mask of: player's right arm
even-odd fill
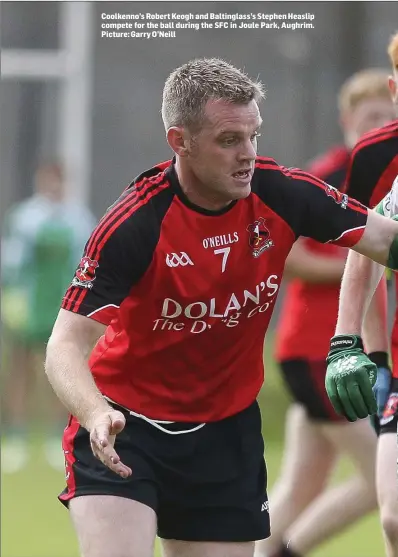
[[[90,425],[96,415],[110,410],[111,408],[96,386],[88,365],[88,359],[94,345],[106,330],[106,326],[94,320],[61,308],[57,318],[47,346],[45,368],[48,378],[55,392],[60,400],[67,408],[72,415],[76,417],[81,425],[90,431]]]
[[[122,222],[112,219],[112,212],[100,222],[86,244],[84,255],[77,269],[71,285],[65,294],[60,311],[47,346],[45,368],[48,379],[59,399],[69,411],[90,434],[90,443],[94,455],[113,471],[123,477],[131,475],[131,469],[121,462],[114,448],[115,437],[125,426],[125,416],[110,406],[96,386],[89,367],[89,356],[94,345],[104,333],[107,326],[117,315],[118,308],[127,295],[140,270],[134,248],[136,236],[134,224],[128,221]]]
[[[132,287],[141,277],[148,267],[157,239],[156,233],[144,236],[149,227],[155,229],[149,215],[143,215],[144,205],[137,194],[133,191],[126,193],[108,212],[99,223],[92,233],[72,282],[66,293],[47,348],[45,368],[48,378],[58,397],[68,409],[90,433],[90,441],[94,455],[111,469],[123,477],[131,474],[131,470],[121,463],[113,447],[116,434],[122,430],[125,424],[124,415],[110,406],[96,386],[89,367],[89,357],[93,346],[111,322],[118,319],[120,306],[127,297]]]
[[[105,325],[84,316],[61,309],[54,326],[53,331],[47,346],[45,369],[49,380],[58,398],[78,420],[80,424],[90,432],[90,443],[94,455],[113,471],[122,477],[128,477],[132,473],[131,469],[121,462],[113,446],[115,437],[124,427],[125,419],[122,413],[113,409],[104,398],[96,386],[88,365],[88,358],[93,346],[106,329]]]
[[[384,175],[386,165],[384,144],[377,141],[376,129],[362,138],[353,150],[347,175],[345,190],[348,196],[352,197],[371,208],[378,204],[387,193],[384,179],[380,180],[380,176]],[[351,254],[350,261],[358,262],[353,264],[362,266],[364,274],[372,274],[375,281],[379,280],[379,285],[375,294],[371,299],[363,325],[363,332],[365,343],[369,352],[380,351],[388,352],[387,309],[387,296],[386,279],[383,275],[383,270],[375,263],[368,261],[361,261],[360,256]],[[373,283],[369,287],[373,290]]]
[[[370,358],[378,367],[377,381],[374,388],[379,412],[384,408],[390,383],[391,372],[388,364],[389,338],[387,318],[387,281],[384,268],[372,261],[357,254],[351,253],[347,270],[352,265],[361,269],[361,277],[372,276],[373,280],[368,283],[369,290],[365,303],[368,307],[363,321],[361,330],[366,349]],[[387,192],[385,191],[388,180],[385,174],[386,162],[385,157],[390,155],[383,142],[379,143],[375,137],[376,131],[373,131],[362,139],[353,150],[347,175],[345,190],[347,194],[369,207],[373,207],[381,201]],[[353,295],[362,295],[359,291]],[[375,289],[375,283],[379,284]]]
[[[376,366],[370,362],[363,352],[363,347],[361,339],[362,324],[371,299],[383,273],[383,267],[358,254],[350,254],[343,278],[340,297],[339,313],[335,336],[331,342],[331,349],[328,359],[328,369],[326,379],[326,387],[330,398],[336,410],[346,415],[351,421],[376,411],[375,404],[371,399],[369,388],[376,380]],[[398,213],[398,176],[390,192],[376,208],[375,212],[371,211],[370,215],[377,213],[386,217],[395,217]]]

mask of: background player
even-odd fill
[[[304,237],[296,242],[287,260],[285,271],[292,280],[288,284],[276,333],[276,354],[285,384],[294,401],[287,413],[284,455],[281,475],[270,497],[272,537],[258,544],[257,556],[305,555],[317,545],[371,510],[376,506],[375,483],[375,460],[370,456],[376,453],[376,437],[368,421],[349,424],[335,413],[325,391],[326,360],[330,339],[334,332],[338,307],[339,290],[346,257],[346,250],[330,244],[322,244]],[[345,82],[339,93],[339,111],[344,140],[343,145],[332,148],[310,165],[308,171],[339,190],[344,186],[351,150],[357,141],[366,131],[381,126],[395,117],[388,84],[388,72],[381,70],[369,69],[356,73]],[[346,453],[353,462],[357,472],[356,476],[334,489],[326,490],[326,485],[339,453]],[[289,548],[285,549],[283,539],[289,540]],[[384,290],[379,293],[379,298],[383,298]]]
[[[32,390],[35,377],[42,364],[46,342],[50,335],[64,291],[79,259],[87,237],[94,228],[94,219],[89,210],[71,203],[65,199],[65,180],[61,166],[56,163],[42,163],[37,169],[34,179],[34,195],[12,208],[7,216],[2,241],[2,317],[7,341],[5,347],[7,362],[7,375],[3,392],[8,393],[2,399],[3,423],[4,429],[1,456],[2,470],[6,473],[17,472],[27,463],[29,456],[27,433],[31,418],[30,409]],[[41,406],[45,411],[44,419],[47,432],[45,452],[48,463],[57,469],[63,469],[64,463],[59,437],[64,427],[65,413],[45,381],[40,387]]]
[[[382,523],[386,544],[388,557],[398,557],[398,489],[396,479],[397,445],[398,389],[398,314],[396,313],[391,342],[393,370],[393,378],[386,372],[379,373],[376,388],[380,418],[380,436],[378,444],[377,469],[377,489]],[[393,181],[398,174],[398,119],[392,123],[366,135],[354,149],[347,185],[347,193],[358,199],[367,205],[375,207],[390,189]],[[380,352],[387,359],[388,344],[379,333],[387,328],[385,316],[373,312],[367,315],[363,332],[367,350]],[[393,67],[393,74],[389,82],[393,100],[398,106],[398,32],[392,38],[388,47],[388,51]],[[357,273],[356,266],[360,267],[364,274],[355,278],[359,296],[361,292],[361,287],[368,276],[370,262],[360,260],[354,264],[355,257],[352,262],[352,273]],[[343,299],[340,311],[343,320],[347,311],[347,300]],[[353,332],[345,329],[345,319],[336,332]],[[352,287],[349,282],[345,287],[344,292],[351,291]],[[359,311],[354,298],[352,302],[354,311]],[[353,276],[346,273],[350,281],[354,280]]]

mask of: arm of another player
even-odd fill
[[[343,258],[330,257],[314,254],[307,248],[303,240],[299,239],[293,246],[286,261],[285,268],[286,275],[290,278],[298,278],[309,283],[328,284],[339,283],[343,274],[345,262]]]
[[[131,475],[131,470],[121,462],[113,447],[116,435],[124,428],[125,419],[122,413],[113,409],[107,402],[96,386],[88,365],[88,359],[93,346],[106,329],[105,325],[84,316],[61,309],[58,316],[51,336],[47,346],[45,368],[48,379],[59,399],[78,420],[80,424],[90,432],[90,442],[94,455],[113,471],[123,477]]]
[[[357,254],[350,254],[342,283],[338,321],[336,331],[336,336],[331,341],[331,347],[328,358],[328,368],[326,376],[326,388],[329,396],[336,410],[345,415],[352,421],[366,416],[366,411],[371,414],[376,412],[376,402],[371,398],[370,391],[376,380],[376,366],[364,354],[362,340],[360,336],[364,317],[369,306],[370,301],[383,274],[383,267]],[[368,222],[376,222],[386,218],[381,215],[392,217],[398,213],[398,180],[396,179],[390,192],[377,207],[375,212],[370,210]],[[388,260],[390,266],[395,266],[394,262],[397,239],[394,235],[389,251]],[[383,403],[379,399],[379,407]],[[372,316],[377,318],[377,314]]]
[[[345,416],[351,421],[376,413],[377,407],[372,388],[376,382],[377,372],[377,366],[365,355],[361,334],[364,319],[372,298],[384,272],[384,267],[357,253],[351,252],[348,257],[345,271],[343,276],[340,297],[339,310],[335,336],[331,340],[330,351],[327,359],[328,365],[325,384],[328,395],[336,411]],[[379,323],[374,323],[375,328]]]
[[[389,395],[392,374],[389,362],[389,343],[387,299],[387,281],[384,271],[382,278],[372,298],[362,326],[362,335],[364,340],[364,344],[369,358],[377,367],[377,379],[373,389],[376,398],[378,415],[382,414]]]

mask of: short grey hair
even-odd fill
[[[163,92],[162,117],[166,131],[173,126],[186,127],[193,131],[199,130],[203,120],[203,112],[206,102],[211,99],[224,100],[236,104],[246,104],[253,100],[258,102],[266,96],[263,84],[259,81],[254,81],[243,72],[225,61],[217,58],[204,58],[190,61],[174,70],[166,80]]]

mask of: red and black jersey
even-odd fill
[[[347,176],[345,191],[349,196],[372,208],[378,204],[390,190],[394,180],[398,173],[398,119],[391,123],[367,133],[358,142],[352,152],[351,161]]]
[[[278,361],[294,359],[301,359],[317,361],[324,361],[329,350],[330,340],[334,333],[337,318],[340,284],[314,284],[297,278],[288,282],[276,332],[275,355]],[[313,161],[308,167],[308,172],[316,176],[339,190],[343,189],[350,159],[350,153],[345,146],[337,146],[332,148],[324,154]],[[337,259],[345,258],[347,250],[330,243],[320,243],[311,238],[304,238],[303,241],[307,250],[315,255]]]
[[[366,205],[373,208],[379,203],[390,190],[394,181],[398,174],[398,119],[391,123],[368,133],[358,142],[353,151],[345,189],[346,193]],[[398,312],[396,312],[395,322],[392,333],[392,342],[393,370],[394,376],[398,378]],[[398,293],[398,281],[396,277],[397,295]]]
[[[179,184],[173,161],[168,161],[139,176],[108,211],[96,228],[86,246],[84,256],[62,304],[63,308],[98,320],[109,325],[93,350],[89,362],[95,380],[102,393],[113,401],[153,419],[163,420],[201,422],[218,420],[234,414],[247,407],[255,400],[263,381],[263,342],[280,286],[285,260],[295,240],[301,235],[343,246],[353,246],[361,238],[367,219],[367,208],[302,170],[281,168],[274,160],[259,157],[256,161],[251,194],[217,212],[205,210],[194,205],[186,198]]]

